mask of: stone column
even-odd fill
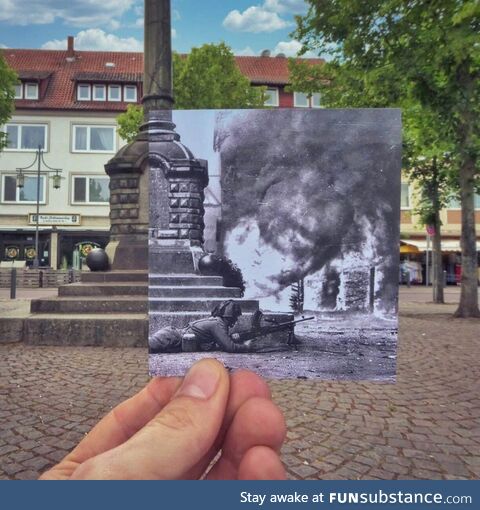
[[[180,135],[175,132],[171,112],[173,103],[172,82],[170,0],[145,0],[145,58],[144,81],[145,95],[142,100],[145,113],[145,120],[136,139],[118,152],[116,156],[105,165],[106,172],[110,176],[111,238],[106,250],[114,270],[148,269],[148,238],[150,241],[150,271],[161,273],[194,272],[196,255],[203,252],[203,190],[208,182],[207,162],[196,159],[180,141]]]

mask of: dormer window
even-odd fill
[[[93,100],[96,101],[106,101],[106,85],[97,84],[93,86]]]
[[[111,101],[121,101],[121,86],[119,85],[109,85],[108,88],[108,100]]]
[[[15,99],[23,99],[23,84],[21,83],[15,85]]]
[[[80,101],[87,101],[91,100],[91,86],[88,84],[79,84],[77,90],[77,99]]]
[[[30,82],[20,82],[15,85],[15,99],[38,100],[39,98],[39,87],[38,83]]]
[[[124,88],[124,101],[127,102],[136,102],[137,100],[137,87],[134,85],[126,85]]]
[[[88,83],[77,82],[77,90],[76,95],[78,101],[121,102],[136,103],[138,100],[138,89],[136,84],[104,83]]]
[[[39,90],[38,83],[25,83],[25,99],[36,100],[38,100],[39,96]]]

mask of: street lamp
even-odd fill
[[[18,188],[23,188],[25,183],[25,175],[37,175],[36,204],[36,214],[35,247],[35,257],[33,263],[34,268],[39,268],[39,218],[40,196],[40,182],[41,172],[48,174],[55,174],[52,176],[53,182],[53,187],[59,190],[61,183],[62,176],[61,178],[62,169],[53,168],[45,163],[42,148],[39,144],[34,161],[29,166],[16,169],[16,184]],[[29,170],[36,165],[37,163],[37,170]],[[47,170],[41,170],[42,162],[46,169]]]

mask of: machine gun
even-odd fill
[[[296,324],[314,319],[316,317],[309,317],[291,321],[279,322],[272,320],[264,319],[262,311],[258,311],[253,314],[251,324],[251,329],[238,332],[239,337],[238,341],[242,342],[280,331],[288,331],[289,335],[287,345],[296,345],[294,330]],[[260,325],[263,318],[269,325],[264,326]]]

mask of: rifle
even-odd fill
[[[294,337],[294,328],[296,324],[314,319],[316,317],[311,317],[290,321],[282,322],[278,323],[274,321],[267,321],[273,324],[266,326],[261,326],[260,323],[262,316],[261,311],[259,314],[255,314],[252,318],[252,329],[241,331],[237,333],[240,337],[238,341],[242,342],[276,332],[288,330],[289,332],[289,338],[287,344],[290,345],[295,344]]]

